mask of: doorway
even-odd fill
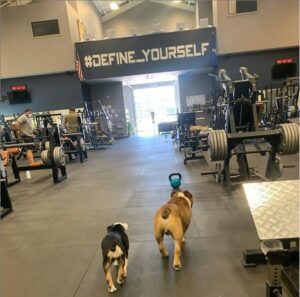
[[[176,121],[177,117],[176,113],[177,111],[176,102],[175,85],[164,85],[166,86],[146,87],[134,89],[134,99],[136,119],[136,124],[137,134],[140,136],[152,136],[158,134],[158,124],[165,122],[171,122]]]

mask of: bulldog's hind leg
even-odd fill
[[[128,264],[128,253],[125,257],[124,273],[125,278],[127,276]]]
[[[168,257],[168,253],[165,247],[163,239],[164,235],[164,231],[159,228],[155,228],[155,238],[157,242],[159,248],[160,254],[161,252],[162,257]]]
[[[173,268],[176,270],[180,270],[181,266],[181,254],[184,237],[183,236],[182,228],[177,228],[177,229],[173,231],[174,247],[175,245],[174,251]]]
[[[107,258],[103,260],[103,267],[106,279],[106,281],[108,285],[108,292],[112,293],[116,291],[117,290],[115,286],[114,285],[111,274],[110,269],[112,264],[112,260],[109,258]]]
[[[125,264],[125,257],[123,254],[119,259],[119,267],[118,272],[117,283],[121,285],[123,284],[125,280],[124,276]]]

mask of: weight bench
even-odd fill
[[[278,297],[282,296],[282,290],[281,277],[293,297],[299,296],[299,180],[291,180],[286,181],[267,182],[243,184],[244,190],[261,244],[261,250],[244,250],[242,262],[245,267],[253,267],[259,264],[263,264],[268,263],[268,279],[266,283],[266,297]]]
[[[62,134],[62,136],[67,145],[66,139],[67,140],[71,142],[70,145],[72,144],[73,146],[73,142],[72,139],[76,138],[77,146],[76,148],[72,150],[72,149],[67,150],[67,148],[65,148],[65,153],[69,155],[73,153],[78,154],[79,156],[80,163],[84,163],[83,162],[88,159],[87,150],[84,143],[80,142],[83,136],[83,134],[79,132],[77,133],[66,133]]]

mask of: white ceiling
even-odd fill
[[[92,0],[94,4],[99,12],[102,22],[104,22],[119,15],[140,4],[146,1],[150,1],[156,3],[181,9],[189,11],[194,11],[195,3],[196,0],[164,0],[114,0],[116,1],[108,0]],[[29,4],[34,2],[38,2],[41,0],[0,0],[0,7],[13,6],[19,6]],[[116,10],[112,10],[110,5],[113,2],[117,3],[120,8]],[[77,0],[80,1],[82,0]]]
[[[102,22],[104,22],[123,13],[124,13],[130,9],[146,1],[150,1],[156,3],[181,9],[189,11],[194,12],[195,2],[196,0],[160,0],[121,0],[117,1],[101,0],[93,0],[93,2],[97,8],[100,14]],[[111,10],[110,5],[113,1],[119,5],[119,9],[117,10]]]

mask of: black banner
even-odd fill
[[[76,43],[75,45],[83,76],[85,81],[104,78],[162,72],[208,68],[217,66],[216,53],[216,37],[215,28],[206,28],[202,29],[155,34],[131,37],[92,41]]]

